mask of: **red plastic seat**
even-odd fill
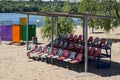
[[[78,52],[78,48],[81,46],[78,45],[74,45],[74,51],[77,52]]]
[[[74,37],[73,38],[73,34],[69,34],[71,35],[69,36],[68,41],[73,41]]]
[[[69,43],[67,47],[66,48],[66,49],[71,50],[75,49],[74,48],[74,44],[73,43]]]
[[[51,57],[57,54],[58,51],[57,48],[53,48],[52,52],[46,57]]]
[[[100,41],[100,42],[97,46],[97,47],[101,47],[105,46],[107,40],[104,38],[103,37]]]
[[[96,48],[94,55],[94,57],[97,57],[101,55],[101,48]]]
[[[68,50],[64,50],[62,55],[58,58],[57,59],[61,61],[62,60],[63,60],[69,56],[69,51]]]
[[[73,40],[75,43],[77,40],[77,35],[74,35]]]
[[[47,52],[47,47],[45,46],[42,51],[38,53],[38,56],[40,56],[46,52]]]
[[[38,49],[38,46],[36,44],[32,50],[27,53],[32,54]]]
[[[77,42],[81,42],[82,40],[82,35],[79,35],[77,39]]]
[[[80,53],[78,53],[76,57],[68,63],[74,64],[79,62],[82,61],[82,56],[84,56]]]
[[[81,45],[78,49],[79,54],[80,53],[83,53],[84,51],[84,47],[82,46]]]
[[[84,47],[83,46],[75,45],[74,47],[74,51],[76,51],[78,53],[83,53],[84,49]]]
[[[88,46],[90,44],[92,44],[93,40],[93,36],[90,36],[87,42],[88,42]]]
[[[89,57],[90,56],[94,56],[95,51],[95,47],[89,47],[88,52]]]

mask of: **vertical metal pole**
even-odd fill
[[[51,23],[52,21],[51,26],[51,47],[53,50],[53,17],[51,17]]]
[[[56,39],[58,39],[58,17],[56,17]]]
[[[28,43],[29,36],[28,32],[29,20],[29,14],[27,14],[27,20],[26,33],[26,43],[27,49],[28,51],[29,41]]]
[[[84,40],[85,36],[85,19],[83,17],[83,45],[85,42],[85,38]]]
[[[85,45],[85,72],[89,71],[88,70],[88,46],[87,42],[88,36],[88,18],[87,15],[84,19],[84,29],[85,37],[84,35]]]

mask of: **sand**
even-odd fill
[[[89,65],[88,73],[84,73],[84,65],[82,64],[79,65],[74,67],[76,69],[71,70],[68,68],[60,67],[56,65],[48,64],[45,62],[37,61],[30,59],[28,59],[25,52],[26,52],[26,45],[18,46],[14,45],[6,45],[6,42],[2,42],[2,45],[0,45],[0,80],[96,80],[120,80],[120,27],[115,29],[114,28],[114,32],[112,31],[109,32],[111,33],[107,33],[102,30],[95,30],[96,33],[92,34],[91,31],[91,29],[89,29],[89,36],[93,36],[95,37],[97,36],[101,38],[111,38],[115,41],[113,41],[112,50],[112,63],[111,68],[107,69],[98,69],[93,65]],[[46,39],[47,40],[43,40],[39,37],[41,36],[40,31],[40,29],[37,29],[37,38],[39,35],[38,42],[43,44],[39,44],[43,46],[46,44],[44,43],[50,42]],[[82,28],[80,27],[78,27],[74,30],[76,31],[75,34],[82,34]]]

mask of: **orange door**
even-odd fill
[[[20,25],[12,25],[12,42],[16,42],[14,43],[18,42],[19,43],[21,39],[20,36]]]

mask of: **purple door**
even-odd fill
[[[0,42],[1,40],[1,25],[0,27]]]
[[[6,41],[12,41],[12,25],[3,25],[5,26],[1,26],[1,40]]]

